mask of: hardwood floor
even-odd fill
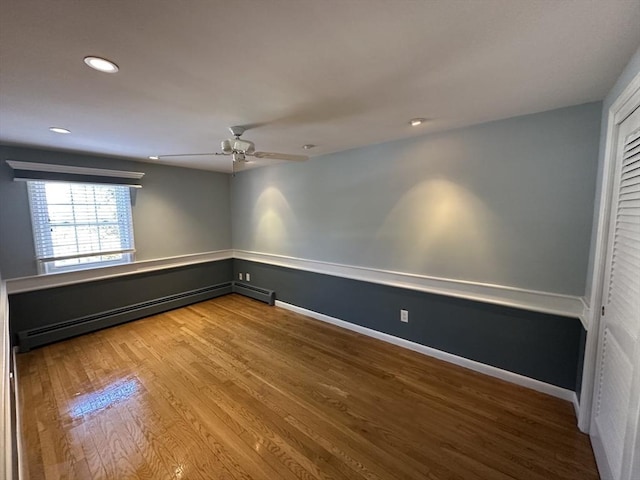
[[[334,479],[598,479],[588,437],[577,430],[572,404],[286,311],[234,294],[48,346],[18,356],[18,373],[25,474],[28,479]]]

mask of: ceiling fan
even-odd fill
[[[253,142],[246,140],[240,138],[247,128],[240,126],[233,126],[228,129],[235,138],[223,140],[221,143],[221,152],[166,155],[159,155],[158,158],[196,156],[224,155],[232,157],[232,174],[235,175],[235,173],[240,166],[251,161],[246,157],[254,157],[260,159],[268,159],[294,161],[306,161],[309,157],[305,155],[297,155],[271,152],[255,151],[255,146]]]

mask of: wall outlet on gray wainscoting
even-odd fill
[[[250,274],[251,273],[246,273],[246,281],[249,282],[250,282],[251,279]]]
[[[408,323],[409,321],[409,314],[408,310],[401,309],[400,312],[400,318],[401,322]]]
[[[243,273],[239,273],[238,276],[239,280],[243,280]]]

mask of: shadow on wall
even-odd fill
[[[374,241],[369,247],[368,255],[371,260],[394,251],[394,263],[401,266],[405,271],[414,272],[440,270],[439,265],[443,263],[465,265],[468,271],[487,272],[489,278],[503,277],[492,235],[499,235],[501,224],[499,218],[476,196],[459,185],[442,178],[436,178],[423,181],[409,190],[398,201],[383,221],[376,233]],[[460,272],[460,278],[464,278],[466,272]]]

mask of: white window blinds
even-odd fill
[[[134,245],[131,210],[130,190],[128,186],[38,181],[28,181],[28,188],[36,253],[36,257],[45,273],[131,262]]]

